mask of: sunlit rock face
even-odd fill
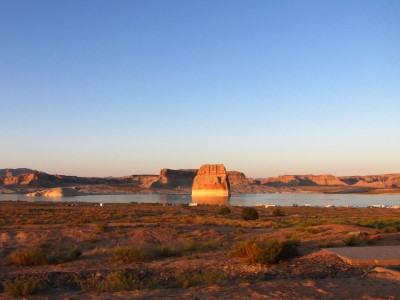
[[[72,189],[68,188],[57,187],[57,188],[48,189],[36,192],[34,192],[26,194],[26,196],[35,197],[35,196],[50,197],[69,197],[81,195],[78,192]]]
[[[201,197],[230,197],[230,186],[225,167],[221,164],[216,165],[202,165],[197,173],[193,183],[192,190],[192,195],[194,198]]]

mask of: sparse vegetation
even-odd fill
[[[31,248],[23,248],[10,253],[7,259],[8,263],[20,266],[55,264],[61,263],[73,260],[79,258],[82,253],[82,251],[79,247],[75,246],[63,249],[59,247],[41,245],[39,246],[35,246]]]
[[[244,220],[255,220],[259,218],[259,215],[256,209],[252,207],[245,207],[244,209],[243,207],[241,214],[241,218]]]
[[[159,258],[177,256],[181,256],[183,252],[183,248],[179,246],[172,244],[155,244],[157,245],[152,245],[149,250],[149,256],[150,254],[152,258]]]
[[[4,289],[5,293],[6,293],[13,297],[29,296],[34,294],[43,292],[47,289],[45,283],[39,280],[34,278],[30,278],[24,279],[20,278],[22,279],[17,279],[10,281],[10,280],[5,282],[4,285]]]
[[[17,250],[13,252],[7,257],[7,261],[12,264],[19,266],[40,265],[48,264],[49,261],[47,256],[43,249],[43,247],[37,246],[36,246],[32,248],[26,248]]]
[[[16,277],[26,280],[25,271],[29,269],[30,274],[42,274],[40,265],[64,263],[54,269],[74,270],[69,281],[87,291],[104,292],[144,289],[151,287],[183,287],[253,281],[255,277],[251,267],[241,266],[246,263],[268,265],[268,269],[256,265],[253,270],[263,270],[268,278],[283,278],[288,270],[296,266],[295,276],[309,276],[314,264],[301,257],[285,263],[288,258],[296,256],[298,245],[302,238],[301,253],[307,255],[311,252],[315,252],[316,265],[326,274],[343,274],[348,277],[347,268],[332,269],[330,260],[319,255],[318,249],[342,244],[343,232],[361,232],[355,243],[381,243],[380,238],[388,245],[392,239],[397,244],[400,221],[399,210],[351,208],[284,207],[285,214],[272,212],[277,208],[253,210],[260,216],[254,221],[243,220],[241,214],[244,208],[236,207],[201,205],[196,207],[141,204],[111,204],[101,208],[91,205],[80,204],[66,208],[62,203],[12,203],[2,202],[0,208],[3,245],[3,259],[15,266],[33,266],[28,268],[18,268],[4,264],[3,291],[7,280],[10,296],[13,285],[19,291],[23,285]],[[49,271],[50,277],[37,276],[41,283],[46,282],[49,288],[55,286],[51,281],[59,275]],[[80,257],[83,251],[85,258],[82,262],[67,263]],[[93,261],[94,270],[89,272],[84,267]],[[233,258],[221,264],[217,263],[228,255]],[[35,284],[25,283],[28,291]],[[344,227],[338,231],[334,224],[340,224]],[[38,241],[45,241],[37,246],[32,246]],[[70,289],[69,283],[60,287]],[[352,236],[347,243],[354,243]],[[364,226],[359,228],[347,225]],[[161,263],[154,260],[166,260]]]
[[[319,228],[311,226],[305,228],[305,232],[309,233],[310,234],[315,234],[319,232],[320,232]]]
[[[145,252],[141,249],[136,247],[128,246],[123,246],[117,245],[112,249],[111,253],[111,257],[116,260],[119,260],[125,262],[142,262],[147,260],[147,257]]]
[[[212,285],[216,284],[218,285],[222,285],[227,282],[227,276],[223,272],[215,270],[205,269],[200,270],[180,270],[176,272],[174,279],[170,282],[168,284],[169,287],[178,288],[187,288],[192,286],[205,285]]]
[[[100,278],[96,276],[93,276],[87,280],[80,283],[81,289],[85,291],[108,292],[112,292],[132,290],[137,290],[146,287],[145,282],[138,275],[131,272],[127,272],[126,270],[121,270],[123,271],[119,271],[108,273],[105,278]]]
[[[101,233],[99,232],[104,232],[106,230],[107,224],[106,222],[96,222],[94,223],[94,227],[96,231],[96,232]]]

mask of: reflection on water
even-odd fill
[[[200,204],[204,204],[223,205],[229,205],[229,198],[228,196],[224,197],[225,196],[215,197],[208,197],[196,196],[192,196],[192,203]]]

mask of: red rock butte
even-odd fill
[[[226,171],[225,166],[221,164],[214,165],[210,165],[202,165],[198,171],[196,176],[194,179],[192,189],[192,197],[226,197],[230,196],[230,186]]]

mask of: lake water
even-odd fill
[[[38,197],[29,197],[19,194],[0,194],[0,201],[44,201],[67,202],[82,202],[105,203],[129,203],[133,202],[142,203],[158,203],[181,204],[195,203],[216,204],[227,204],[237,206],[255,206],[258,204],[272,204],[284,206],[291,206],[295,204],[301,205],[308,204],[312,206],[324,206],[328,205],[341,206],[355,206],[364,207],[373,205],[400,206],[400,194],[394,195],[388,195],[384,194],[380,195],[344,194],[286,194],[272,194],[246,194],[234,195],[229,198],[220,198],[192,199],[191,195],[171,195],[149,194],[111,195],[94,195],[71,197],[58,198]]]

